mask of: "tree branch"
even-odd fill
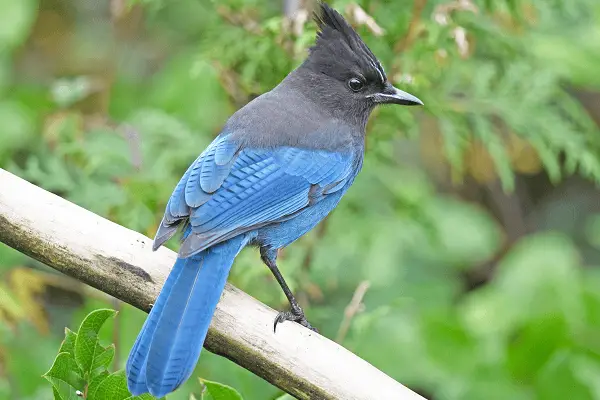
[[[350,302],[346,308],[344,314],[344,318],[339,328],[338,333],[336,337],[336,342],[341,344],[345,338],[348,331],[351,325],[352,320],[361,310],[364,306],[362,301],[370,285],[370,281],[362,281],[358,286],[355,291],[353,296]]]
[[[170,268],[174,263],[177,254],[164,248],[151,252],[151,239],[115,224],[7,172],[0,168],[0,241],[62,272],[146,311],[156,298]],[[290,323],[282,324],[275,335],[272,330],[272,323],[276,315],[274,311],[233,286],[227,285],[213,319],[205,345],[208,350],[226,357],[299,399],[370,399],[403,400],[423,398],[337,344],[296,324]]]

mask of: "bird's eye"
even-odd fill
[[[364,84],[360,79],[353,77],[355,78],[351,78],[348,82],[348,86],[352,91],[357,92],[361,90],[363,88]]]

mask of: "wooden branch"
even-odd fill
[[[176,257],[176,253],[164,248],[152,253],[150,239],[136,232],[126,229],[0,169],[0,241],[62,272],[146,311],[154,301]],[[205,349],[226,357],[299,399],[370,399],[403,400],[423,398],[337,344],[294,323],[282,323],[274,335],[272,327],[276,312],[229,284],[220,301],[205,344]]]

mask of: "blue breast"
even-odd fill
[[[255,233],[256,237],[256,242],[261,246],[272,248],[282,248],[287,246],[316,226],[320,222],[335,208],[345,193],[352,184],[360,168],[359,164],[356,170],[348,181],[341,190],[326,196],[326,197],[300,212],[291,219],[278,223],[272,224],[260,229]]]

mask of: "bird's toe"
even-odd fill
[[[286,321],[292,321],[297,323],[313,331],[318,333],[318,330],[311,325],[306,318],[302,310],[298,307],[299,308],[294,308],[290,311],[279,312],[274,321],[274,333],[276,332],[276,328],[278,324]]]

